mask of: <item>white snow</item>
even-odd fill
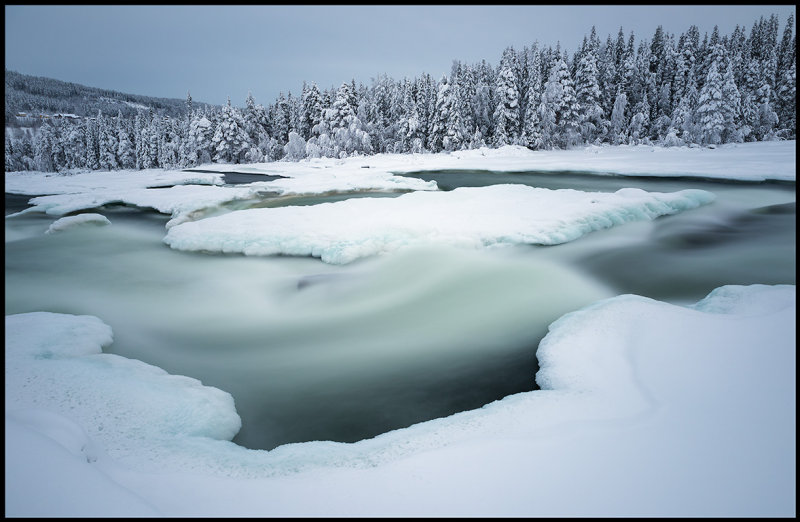
[[[470,169],[513,172],[524,171],[574,171],[595,174],[608,174],[663,177],[688,176],[749,181],[774,180],[796,180],[796,140],[717,145],[714,149],[703,147],[670,147],[639,145],[601,146],[588,146],[565,150],[532,151],[524,147],[510,145],[495,149],[487,148],[432,154],[380,154],[369,156],[357,156],[340,159],[323,158],[291,162],[258,163],[247,165],[205,165],[197,168],[288,176],[294,179],[286,189],[298,190],[294,186],[317,172],[330,169],[337,173],[341,171],[364,176],[375,171],[394,173],[412,172],[419,170]],[[284,180],[270,182],[278,188]]]
[[[76,194],[88,192],[112,190],[118,191],[188,184],[219,185],[223,183],[222,175],[218,174],[156,169],[134,170],[77,172],[69,174],[49,173],[35,171],[5,172],[5,193],[31,195]]]
[[[31,195],[46,194],[29,200],[30,207],[20,213],[43,212],[52,215],[62,215],[111,203],[119,203],[150,208],[173,216],[167,227],[191,218],[193,213],[210,207],[214,208],[227,202],[256,197],[261,193],[280,194],[320,194],[329,192],[437,190],[436,183],[413,178],[396,177],[387,172],[370,172],[366,174],[362,169],[337,168],[320,172],[313,169],[296,173],[297,179],[288,178],[269,182],[258,182],[230,187],[213,186],[223,184],[223,174],[152,170],[78,173],[70,175],[34,172],[6,173],[6,192]],[[236,166],[238,171],[247,172],[246,166]],[[220,171],[233,165],[218,165]]]
[[[112,224],[106,217],[100,214],[92,213],[83,213],[78,215],[61,218],[53,222],[45,233],[50,234],[60,232],[66,229],[78,226],[89,224],[96,226],[104,226]]]
[[[189,172],[153,169],[139,171],[85,172],[62,174],[35,172],[10,172],[5,174],[5,192],[41,196],[31,201],[32,207],[21,212],[46,212],[54,216],[93,208],[108,203],[117,202],[152,208],[172,215],[171,225],[191,219],[191,214],[208,206],[214,207],[233,200],[248,198],[261,192],[282,195],[306,195],[356,191],[436,191],[437,183],[394,175],[418,170],[469,169],[500,171],[577,171],[586,173],[652,176],[693,176],[751,181],[770,180],[794,181],[796,177],[795,158],[795,140],[722,145],[714,149],[705,148],[641,146],[591,146],[568,150],[531,151],[523,147],[511,146],[434,154],[380,154],[372,156],[355,156],[342,159],[324,158],[294,162],[259,163],[239,165],[225,164],[203,165]],[[223,185],[222,174],[199,172],[212,169],[221,172],[239,172],[284,176],[280,179],[230,187],[177,188],[182,185]],[[173,187],[168,189],[152,190],[156,187]]]
[[[359,198],[311,206],[249,209],[173,226],[163,240],[174,249],[260,255],[282,254],[319,257],[327,263],[344,264],[361,257],[385,253],[406,247],[437,244],[476,248],[513,244],[553,245],[570,241],[590,232],[633,221],[648,220],[694,208],[712,202],[715,196],[707,191],[687,190],[674,193],[650,193],[637,189],[623,189],[613,193],[596,193],[571,190],[552,190],[512,184],[483,187],[463,187],[447,192],[415,192],[392,198]]]
[[[536,377],[543,390],[517,394],[475,410],[419,424],[353,444],[318,442],[286,445],[271,451],[247,450],[226,441],[236,429],[238,420],[229,395],[186,378],[171,376],[144,364],[99,352],[111,339],[111,330],[97,318],[44,313],[23,314],[6,317],[6,516],[446,516],[796,516],[796,291],[794,285],[722,287],[693,307],[680,307],[629,294],[596,303],[556,320],[537,352],[541,367]]]
[[[88,208],[93,208],[112,203],[123,203],[145,208],[153,208],[159,212],[172,215],[172,219],[167,224],[167,228],[191,218],[195,212],[236,200],[254,198],[261,190],[257,187],[225,187],[201,185],[178,185],[167,188],[154,189],[140,188],[93,190],[77,193],[59,194],[35,197],[28,202],[33,206],[19,213],[43,212],[49,215],[62,215]]]
[[[111,328],[95,317],[39,312],[6,316],[6,357],[5,361],[6,409],[41,409],[66,414],[83,428],[89,438],[101,438],[106,449],[122,458],[150,444],[163,445],[169,442],[170,435],[180,434],[182,438],[198,437],[225,440],[231,440],[242,426],[231,395],[215,388],[203,386],[196,379],[168,374],[160,368],[112,354],[102,353],[102,348],[112,343]],[[74,441],[76,434],[69,434],[65,445],[81,449],[90,461],[98,457],[83,443]]]

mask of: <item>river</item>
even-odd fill
[[[407,174],[438,182],[440,189],[505,183],[606,192],[629,186],[662,193],[697,187],[717,194],[714,204],[650,222],[633,223],[590,234],[570,243],[547,247],[527,245],[483,252],[438,248],[418,249],[340,266],[328,265],[316,259],[281,256],[258,258],[173,251],[162,242],[168,217],[149,210],[110,204],[95,210],[110,219],[112,226],[75,228],[59,234],[43,234],[55,217],[30,213],[6,219],[6,314],[40,311],[95,315],[114,328],[114,343],[106,351],[153,364],[173,374],[186,375],[231,393],[244,425],[234,441],[248,448],[270,449],[282,444],[312,440],[354,441],[418,422],[478,407],[513,393],[535,389],[536,348],[550,323],[562,315],[604,298],[629,292],[682,305],[695,302],[717,287],[728,284],[796,284],[796,192],[794,183],[744,183],[685,178],[673,179],[604,176],[575,173],[497,173],[482,171],[445,171]],[[394,197],[399,194],[361,193],[300,197],[269,197],[250,206],[310,205],[353,197]],[[28,198],[6,194],[6,215],[25,206]],[[229,184],[264,179],[241,175],[228,178]]]

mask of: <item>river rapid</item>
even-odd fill
[[[441,171],[406,174],[437,182],[441,189],[515,182],[543,188],[612,192],[627,186],[661,193],[693,188],[707,190],[718,196],[714,204],[649,222],[631,223],[588,235],[570,243],[547,247],[528,245],[483,251],[436,248],[415,249],[335,267],[312,258],[277,256],[259,258],[174,251],[162,242],[168,217],[149,210],[113,205],[92,209],[110,219],[111,227],[82,226],[56,234],[44,234],[55,217],[29,213],[5,219],[6,314],[40,311],[95,315],[112,327],[115,341],[106,351],[158,366],[170,373],[193,377],[232,394],[244,426],[233,442],[252,449],[271,449],[282,444],[312,440],[355,441],[423,421],[478,407],[511,394],[536,389],[536,348],[551,321],[598,300],[629,292],[682,305],[695,302],[725,284],[796,284],[796,192],[794,183],[744,183],[685,178],[676,179],[590,175],[578,173],[501,173],[482,171]],[[355,197],[394,197],[399,194],[354,193],[304,197],[274,197],[230,205],[219,212],[254,206],[310,205]],[[29,197],[6,194],[6,215],[24,208]],[[227,178],[228,183],[255,181],[260,177],[241,175]]]

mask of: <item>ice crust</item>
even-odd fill
[[[392,198],[362,198],[304,207],[291,207],[242,210],[172,227],[164,239],[165,243],[179,250],[267,255],[280,254],[318,257],[326,263],[345,264],[362,257],[381,254],[406,247],[436,244],[476,248],[513,244],[552,245],[571,241],[588,233],[633,221],[648,220],[698,207],[712,202],[716,197],[707,191],[685,190],[674,193],[650,193],[637,189],[623,189],[613,193],[593,193],[570,190],[553,190],[508,184],[483,187],[463,187],[447,192],[416,192]]]

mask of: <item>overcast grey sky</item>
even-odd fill
[[[249,90],[261,105],[272,104],[280,92],[299,95],[303,81],[316,82],[320,88],[336,87],[352,78],[369,86],[370,79],[384,73],[395,79],[412,78],[426,72],[437,78],[449,72],[453,58],[472,64],[483,59],[496,66],[505,47],[520,49],[536,41],[574,52],[594,25],[602,42],[610,33],[615,39],[621,25],[627,37],[633,30],[637,42],[651,39],[658,25],[677,36],[693,24],[709,35],[716,24],[722,34],[730,34],[737,24],[750,29],[760,16],[779,15],[779,39],[794,5],[624,6],[449,6],[71,6],[5,6],[5,67],[10,70],[134,94],[183,99],[190,90],[194,100],[223,105],[229,95],[233,104],[241,107]]]

